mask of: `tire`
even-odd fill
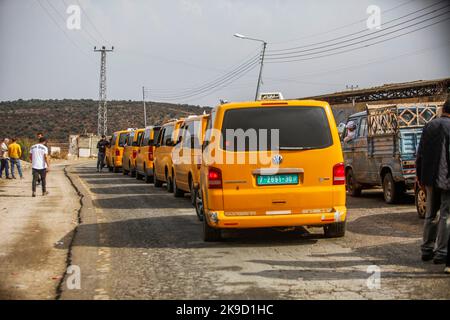
[[[213,228],[208,225],[207,218],[204,218],[203,221],[203,240],[206,242],[218,242],[222,240],[222,234],[220,229]]]
[[[323,227],[324,229],[324,234],[326,238],[333,238],[344,237],[345,235],[346,227],[346,223],[345,221],[343,222],[339,222],[330,224]]]
[[[204,212],[202,196],[201,191],[196,189],[195,192],[196,197],[194,206],[196,211],[196,214],[200,222],[204,220]]]
[[[357,197],[361,196],[362,189],[361,186],[358,185],[354,177],[354,175],[352,169],[350,169],[347,171],[346,178],[346,189],[348,194],[353,197]]]
[[[189,186],[190,194],[191,204],[195,207],[196,200],[197,194],[196,196],[197,191],[194,187],[192,178],[190,178],[189,181],[190,181]]]
[[[136,180],[141,180],[143,177],[139,172],[135,171],[135,176]]]
[[[173,186],[172,188],[174,193],[174,197],[179,198],[184,197],[184,194],[185,192],[177,187],[176,180],[175,176],[173,174]]]
[[[167,175],[166,176],[166,188],[167,192],[172,193],[173,191],[173,183],[171,178]]]
[[[128,175],[129,171],[124,168],[122,168],[122,174],[124,175]]]
[[[426,214],[426,194],[425,190],[419,187],[416,187],[415,194],[415,203],[417,212],[420,219],[424,219]]]
[[[156,172],[155,173],[155,168],[153,169],[154,175],[154,187],[159,188],[161,188],[163,185],[163,181],[157,179]]]
[[[385,202],[389,204],[393,204],[397,202],[400,195],[402,193],[400,185],[395,183],[393,179],[392,174],[389,172],[384,175],[383,180],[383,193]]]
[[[145,166],[144,164],[144,170],[145,176],[144,174],[144,179],[146,183],[153,183],[154,179],[154,176],[153,175],[149,175]]]
[[[114,173],[118,173],[119,172],[119,168],[114,165],[115,161],[113,159],[113,170],[112,170]]]
[[[129,164],[129,173],[131,177],[136,177],[137,173],[136,169],[134,170],[132,169],[131,164],[130,162]]]

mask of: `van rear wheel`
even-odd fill
[[[159,180],[157,177],[156,172],[154,167],[153,166],[154,182],[154,187],[159,188],[161,188],[163,185],[163,181]]]
[[[203,221],[204,219],[203,201],[202,199],[201,190],[197,189],[195,191],[195,201],[194,205],[196,210],[197,218],[198,216],[199,221]]]
[[[346,227],[346,223],[345,221],[343,222],[339,222],[330,224],[323,227],[324,229],[324,234],[326,238],[336,238],[345,236]]]
[[[184,191],[178,188],[177,184],[176,183],[176,179],[174,175],[173,177],[173,184],[174,196],[177,197],[183,197],[184,195]]]
[[[204,218],[203,221],[203,240],[206,242],[217,242],[222,240],[222,234],[220,229],[213,228],[210,226],[209,225],[207,221],[207,218]]]
[[[144,170],[145,176],[144,176],[146,184],[147,183],[152,183],[154,179],[153,175],[149,175],[145,166],[144,165]]]
[[[173,191],[173,186],[172,179],[166,175],[166,188],[167,192],[172,193]]]
[[[348,194],[352,196],[353,197],[357,197],[361,196],[362,189],[361,186],[358,185],[354,177],[354,175],[352,169],[350,169],[347,171],[346,178],[346,187]]]

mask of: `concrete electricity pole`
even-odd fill
[[[353,91],[354,90],[359,88],[359,86],[357,85],[353,85],[354,84],[350,85],[346,85],[346,89],[349,90]],[[355,106],[355,99],[353,96],[352,100],[352,104],[354,108]]]
[[[99,91],[99,95],[98,118],[98,135],[107,135],[107,106],[106,83],[106,53],[114,51],[114,47],[111,47],[111,49],[107,49],[103,45],[101,49],[97,49],[94,46],[94,52],[100,52],[101,54],[100,72]]]
[[[142,89],[143,99],[144,115],[144,127],[147,127],[147,116],[146,109],[145,92],[145,88],[143,85]]]

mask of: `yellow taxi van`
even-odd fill
[[[117,172],[122,168],[122,160],[124,147],[127,141],[128,136],[131,130],[127,129],[128,130],[124,130],[118,131],[113,133],[111,140],[109,149],[106,154],[106,163],[110,171]]]
[[[178,139],[180,128],[183,123],[184,119],[177,119],[169,121],[163,125],[162,125],[154,151],[154,187],[162,187],[165,182],[168,192],[173,192],[173,184],[172,180],[173,172],[172,151]]]
[[[205,241],[220,241],[223,229],[239,228],[292,227],[300,226],[323,227],[326,237],[341,237],[345,235],[346,215],[345,171],[339,135],[331,108],[326,102],[310,100],[265,100],[261,101],[223,104],[214,108],[209,119],[203,147],[203,158],[200,174],[199,206],[203,216],[203,237]]]
[[[122,163],[122,171],[123,175],[128,175],[129,173],[131,177],[134,177],[136,173],[136,160],[138,152],[139,147],[139,143],[143,134],[144,129],[132,129],[129,133],[126,144],[124,147]]]
[[[174,171],[173,180],[173,188],[175,197],[182,197],[186,193],[190,193],[192,205],[195,205],[196,196],[199,184],[199,173],[201,164],[202,152],[202,145],[207,123],[209,115],[192,116],[186,118],[180,129],[180,136],[179,141],[176,145],[172,153],[172,158]],[[200,215],[198,219],[202,219]]]
[[[155,140],[158,136],[161,127],[157,126],[150,126],[145,128],[144,132],[141,137],[137,154],[136,163],[136,179],[140,179],[144,178],[146,183],[152,183],[154,180],[154,148]]]

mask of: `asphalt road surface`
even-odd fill
[[[63,283],[61,299],[307,299],[450,299],[450,277],[443,274],[444,266],[421,262],[419,248],[423,221],[416,216],[413,195],[406,195],[400,205],[385,205],[380,191],[364,192],[362,198],[348,198],[349,217],[346,237],[338,239],[324,239],[321,229],[301,229],[292,231],[268,230],[245,230],[228,232],[222,243],[206,243],[202,241],[202,228],[188,199],[175,198],[164,190],[118,173],[95,173],[94,163],[71,166],[68,170],[73,183],[83,195],[80,226],[60,240],[65,243],[74,236],[73,247],[69,248],[71,264],[80,267],[80,289],[69,289]]]

